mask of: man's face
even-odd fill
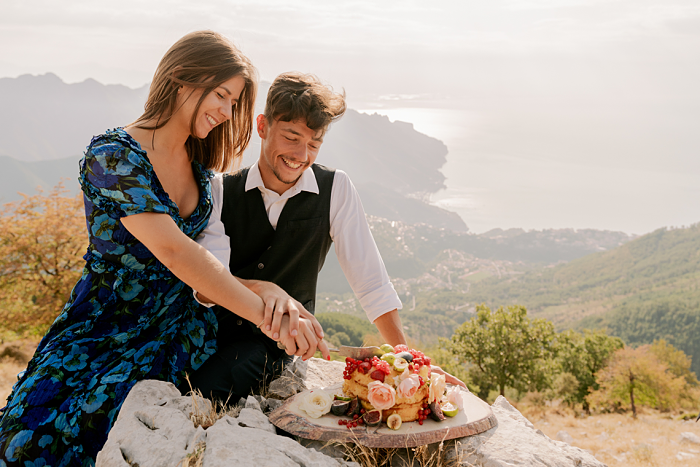
[[[269,121],[264,115],[258,115],[257,120],[258,133],[261,138],[261,151],[259,165],[264,184],[269,189],[281,194],[294,185],[309,166],[315,161],[322,143],[322,131],[316,131],[309,129],[304,120],[298,120],[287,122],[276,120]]]

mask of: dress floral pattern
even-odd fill
[[[145,152],[122,128],[94,137],[81,162],[80,181],[84,194],[86,221],[90,239],[84,270],[67,303],[41,342],[26,371],[19,376],[0,421],[0,467],[19,465],[24,467],[61,466],[92,466],[127,394],[137,381],[150,378],[179,384],[187,371],[196,370],[216,349],[216,319],[212,311],[198,305],[192,295],[192,289],[177,278],[122,226],[119,218],[144,212],[169,214],[184,233],[194,240],[205,227],[212,210],[210,183],[212,173],[196,162],[192,165],[200,188],[200,203],[189,219],[184,219],[159,182]]]

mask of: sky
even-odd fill
[[[262,79],[272,80],[278,73],[292,69],[311,72],[347,94],[350,107],[414,123],[416,129],[444,141],[449,148],[446,189],[433,195],[432,202],[459,213],[474,233],[496,228],[598,228],[641,234],[663,227],[688,225],[700,221],[697,206],[700,193],[700,13],[698,0],[616,0],[362,1],[335,2],[311,0],[254,2],[227,0],[193,2],[168,0],[72,1],[1,0],[0,5],[0,78],[53,72],[68,83],[88,79],[137,87],[148,83],[161,56],[180,36],[197,29],[213,29],[229,36],[257,66]]]

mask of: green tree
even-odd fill
[[[542,319],[529,320],[525,307],[515,306],[501,307],[494,312],[482,304],[477,307],[477,316],[459,326],[452,338],[449,347],[454,354],[473,365],[472,379],[480,388],[479,396],[484,398],[491,388],[496,388],[502,396],[507,385],[522,392],[532,389],[541,389],[549,385],[548,380],[551,374],[552,352],[552,345],[555,335],[552,323]]]
[[[571,374],[577,382],[574,388],[569,384],[565,385],[567,391],[561,393],[562,385],[555,385],[559,391],[558,395],[571,405],[578,403],[582,404],[584,410],[589,413],[590,407],[585,397],[592,391],[599,389],[596,380],[596,374],[601,370],[606,367],[611,356],[616,350],[623,348],[624,344],[619,338],[609,336],[603,331],[595,331],[585,330],[583,334],[570,330],[560,333],[557,337],[555,348],[557,366],[556,372],[560,374]]]
[[[366,319],[360,318],[342,313],[318,313],[316,317],[330,339],[335,335],[339,336],[333,342],[341,345],[362,346],[370,334],[376,333],[376,328]]]

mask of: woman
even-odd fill
[[[250,322],[263,324],[264,302],[235,279],[214,257],[193,241],[206,225],[211,212],[210,169],[227,169],[244,150],[250,139],[256,89],[256,71],[249,61],[225,38],[208,30],[187,35],[173,45],[161,61],[154,76],[144,114],[130,127],[112,130],[92,140],[81,163],[80,180],[84,195],[86,217],[90,240],[85,269],[66,306],[42,340],[32,360],[14,388],[0,423],[0,466],[93,465],[128,392],[139,379],[156,379],[180,384],[185,372],[197,369],[215,350],[216,319],[211,311],[197,305],[192,294],[192,287]],[[290,352],[309,357],[318,346],[327,355],[326,345],[319,341],[320,326],[306,314],[297,317],[298,310],[284,308],[287,313],[279,329],[263,330],[269,337],[278,337]],[[280,296],[282,292],[270,286],[265,293]]]

